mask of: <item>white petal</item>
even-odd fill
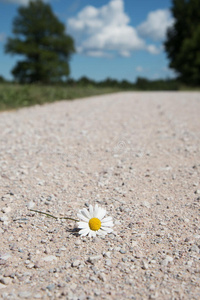
[[[97,217],[99,208],[97,204],[95,204],[94,213],[94,217]]]
[[[93,206],[91,205],[89,205],[89,209],[91,218],[93,218],[94,214]]]
[[[89,219],[84,216],[83,214],[79,213],[77,215],[78,218],[86,222],[89,222]]]
[[[112,221],[108,222],[106,222],[102,223],[102,227],[112,227],[114,225]]]
[[[89,235],[89,237],[96,237],[96,231],[94,231],[90,230]]]
[[[101,229],[109,233],[113,231],[113,229],[109,227],[103,227],[102,225]]]
[[[89,233],[89,229],[87,228],[83,228],[85,229],[81,229],[79,232],[79,233],[81,236],[85,236]]]
[[[106,210],[102,208],[99,208],[97,215],[97,218],[101,220],[103,219],[106,214]]]
[[[96,237],[97,233],[97,231],[93,231],[93,237]]]
[[[89,228],[88,222],[78,222],[77,225],[78,223],[78,228]]]
[[[99,235],[104,236],[108,233],[107,232],[100,229],[97,231],[98,236]]]
[[[101,221],[102,223],[110,221],[112,221],[112,217],[110,215],[109,217],[103,218]]]
[[[84,209],[83,207],[82,212],[88,219],[91,219],[91,216],[89,212],[85,207]]]

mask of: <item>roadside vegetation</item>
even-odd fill
[[[76,81],[72,79],[68,79],[68,81],[50,85],[40,84],[32,83],[34,84],[21,84],[4,80],[2,76],[0,76],[0,111],[15,109],[28,106],[41,105],[45,103],[49,103],[60,100],[70,100],[97,95],[112,93],[123,91],[173,91],[186,90],[190,91],[199,89],[195,88],[189,87],[180,83],[179,81],[170,79],[168,80],[157,80],[151,81],[144,78],[138,78],[134,84],[126,80],[120,81],[109,78],[103,81],[99,82],[83,77]]]
[[[80,86],[76,87],[74,86],[52,85],[54,86],[48,85],[26,84],[24,85],[12,83],[0,83],[0,111],[15,109],[23,107],[37,105],[37,104],[41,105],[45,103],[50,103],[59,100],[64,100],[62,99],[70,100],[87,97],[94,95],[105,94],[110,93],[117,92],[120,90],[116,88],[111,88],[107,87],[103,88],[92,86],[85,86],[87,87]]]

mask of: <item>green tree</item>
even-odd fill
[[[0,75],[0,83],[4,83],[6,81],[2,75]]]
[[[73,39],[65,33],[65,27],[53,13],[50,5],[42,2],[42,0],[37,0],[35,1],[30,1],[28,5],[19,7],[18,12],[18,16],[14,19],[13,26],[13,30],[14,38],[8,38],[5,48],[6,53],[22,55],[26,58],[25,59],[17,62],[17,64],[12,71],[12,73],[17,80],[21,82],[37,82],[46,83],[62,81],[63,78],[68,76],[70,72],[69,63],[70,56],[75,51]]]
[[[191,85],[200,85],[200,0],[173,0],[173,4],[171,10],[175,20],[174,25],[168,29],[167,38],[164,45],[170,61],[170,67],[176,70],[178,74],[180,79],[184,82]]]

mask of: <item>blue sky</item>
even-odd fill
[[[167,56],[163,48],[163,41],[165,40],[167,28],[173,24],[173,19],[170,12],[171,0],[73,0],[45,0],[51,5],[54,12],[62,22],[66,25],[67,33],[74,37],[77,52],[72,57],[70,63],[71,72],[70,77],[77,79],[83,76],[99,81],[109,77],[119,80],[125,79],[134,82],[138,76],[153,79],[174,77],[174,72],[168,68],[168,63]],[[0,74],[8,79],[12,79],[11,71],[17,61],[23,57],[9,55],[4,53],[4,47],[7,37],[12,36],[12,25],[13,19],[17,14],[17,8],[21,5],[27,5],[28,0],[0,0]]]

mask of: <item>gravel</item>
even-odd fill
[[[200,92],[168,92],[134,93],[128,92],[73,101],[65,101],[0,113],[0,235],[0,299],[165,299],[200,299],[200,294],[200,170]],[[95,203],[103,206],[114,219],[114,232],[105,237],[87,238],[80,238],[74,221],[52,219],[28,209],[36,209],[58,216],[76,218],[77,210]]]

